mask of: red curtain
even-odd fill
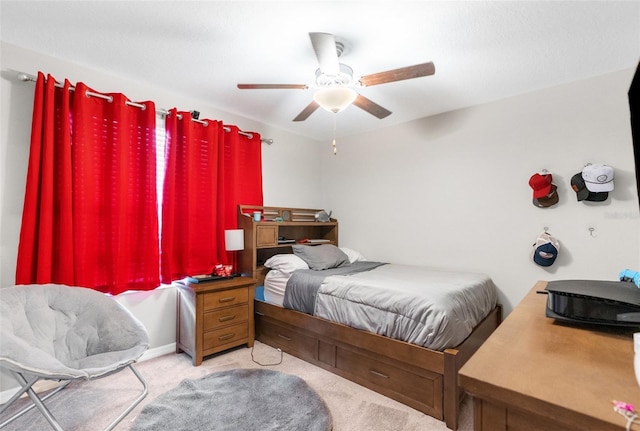
[[[242,132],[235,126],[226,126],[215,120],[192,121],[190,113],[172,109],[166,119],[165,177],[162,196],[162,233],[159,239],[158,197],[156,190],[156,114],[153,102],[130,102],[122,93],[99,94],[79,82],[74,89],[68,81],[57,87],[53,77],[39,73],[36,83],[30,155],[16,275],[16,284],[59,283],[87,287],[107,293],[117,294],[127,290],[148,290],[188,275],[211,273],[216,263],[235,263],[235,254],[225,252],[224,230],[237,228],[237,208],[239,204],[263,205],[260,134]]]
[[[66,80],[63,88],[55,88],[55,78],[39,73],[37,78],[30,155],[16,275],[16,284],[45,283],[52,282],[87,287],[107,293],[117,294],[127,290],[150,290],[159,286],[158,206],[155,188],[156,177],[155,107],[153,102],[137,102],[137,106],[130,106],[125,95],[114,93],[105,95],[108,99],[88,95],[95,92],[80,82],[72,92]]]
[[[219,121],[209,120],[193,121],[189,112],[178,112],[175,108],[170,110],[166,122],[167,142],[165,183],[163,196],[161,277],[163,284],[190,275],[211,273],[216,263],[235,263],[235,254],[225,252],[224,230],[237,228],[237,208],[239,204],[263,205],[262,185],[261,142],[259,134],[242,132],[235,126],[223,126]]]
[[[263,206],[262,181],[261,140],[259,133],[243,133],[238,127],[227,125],[226,130],[224,144],[220,149],[222,162],[220,167],[221,171],[218,193],[219,193],[218,210],[219,217],[218,228],[222,234],[217,247],[224,252],[223,262],[237,264],[235,253],[225,251],[224,236],[224,230],[237,228],[238,205],[254,205]]]
[[[218,254],[218,236],[216,211],[218,180],[219,147],[224,137],[224,129],[219,121],[207,120],[202,123],[192,121],[190,112],[178,112],[175,108],[170,110],[166,120],[166,163],[162,210],[161,260],[162,282],[167,283],[191,275],[211,273],[215,264],[220,262]]]
[[[75,284],[72,194],[70,111],[72,102],[69,80],[65,80],[63,87],[56,87],[55,80],[49,75],[46,80],[43,74],[39,72],[36,83],[32,121],[31,142],[17,262],[16,284],[49,283]]]

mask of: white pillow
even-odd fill
[[[367,259],[359,252],[348,248],[340,247],[341,250],[348,256],[350,263],[358,262],[359,261],[366,261]]]
[[[265,262],[264,266],[269,268],[278,270],[286,274],[290,274],[294,271],[300,269],[309,269],[308,264],[304,260],[297,256],[293,254],[278,254],[271,257]]]

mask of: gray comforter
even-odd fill
[[[325,278],[331,275],[349,275],[358,273],[363,271],[367,271],[385,264],[380,262],[364,261],[353,263],[349,265],[320,271],[314,270],[295,270],[287,282],[283,305],[286,308],[294,309],[300,311],[313,315],[315,310],[315,304],[318,291]]]
[[[319,317],[353,327],[437,350],[458,346],[497,303],[497,291],[490,277],[481,273],[454,271],[418,266],[374,263],[373,268],[357,269],[350,266],[324,271],[295,271],[287,284],[283,307],[296,309]]]

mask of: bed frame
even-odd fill
[[[448,428],[457,430],[460,401],[464,394],[458,384],[458,371],[501,322],[503,310],[499,304],[474,329],[471,335],[459,346],[441,351],[437,351],[354,328],[296,311],[284,308],[255,299],[255,335],[257,340],[311,363],[445,422]],[[281,253],[291,253],[291,248],[277,242],[278,237],[283,236],[297,240],[304,238],[322,238],[338,246],[338,222],[334,219],[327,223],[315,222],[313,215],[320,210],[271,207],[239,206],[238,224],[245,232],[245,250],[241,252],[239,263],[241,271],[250,275],[262,285],[266,270],[260,263],[270,255]],[[261,211],[266,217],[277,221],[255,222],[248,215],[255,210]]]
[[[501,322],[501,305],[494,308],[465,341],[457,347],[441,352],[364,331],[257,300],[255,300],[255,339],[334,373],[445,422],[448,428],[457,430],[459,407],[463,393],[457,382],[458,371]]]

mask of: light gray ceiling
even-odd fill
[[[436,75],[357,89],[361,94],[393,112],[383,121],[353,106],[336,115],[338,136],[350,135],[624,69],[637,67],[640,54],[640,2],[636,1],[377,1],[201,1],[0,1],[0,36],[3,41],[119,76],[163,87],[228,111],[316,139],[329,139],[333,132],[333,114],[318,110],[302,123],[291,121],[312,99],[313,90],[238,90],[236,83],[276,83],[313,84],[318,63],[309,39],[308,32],[333,32],[347,47],[340,61],[352,67],[355,77],[430,61],[435,62]],[[177,106],[183,110],[199,109],[195,106]]]

